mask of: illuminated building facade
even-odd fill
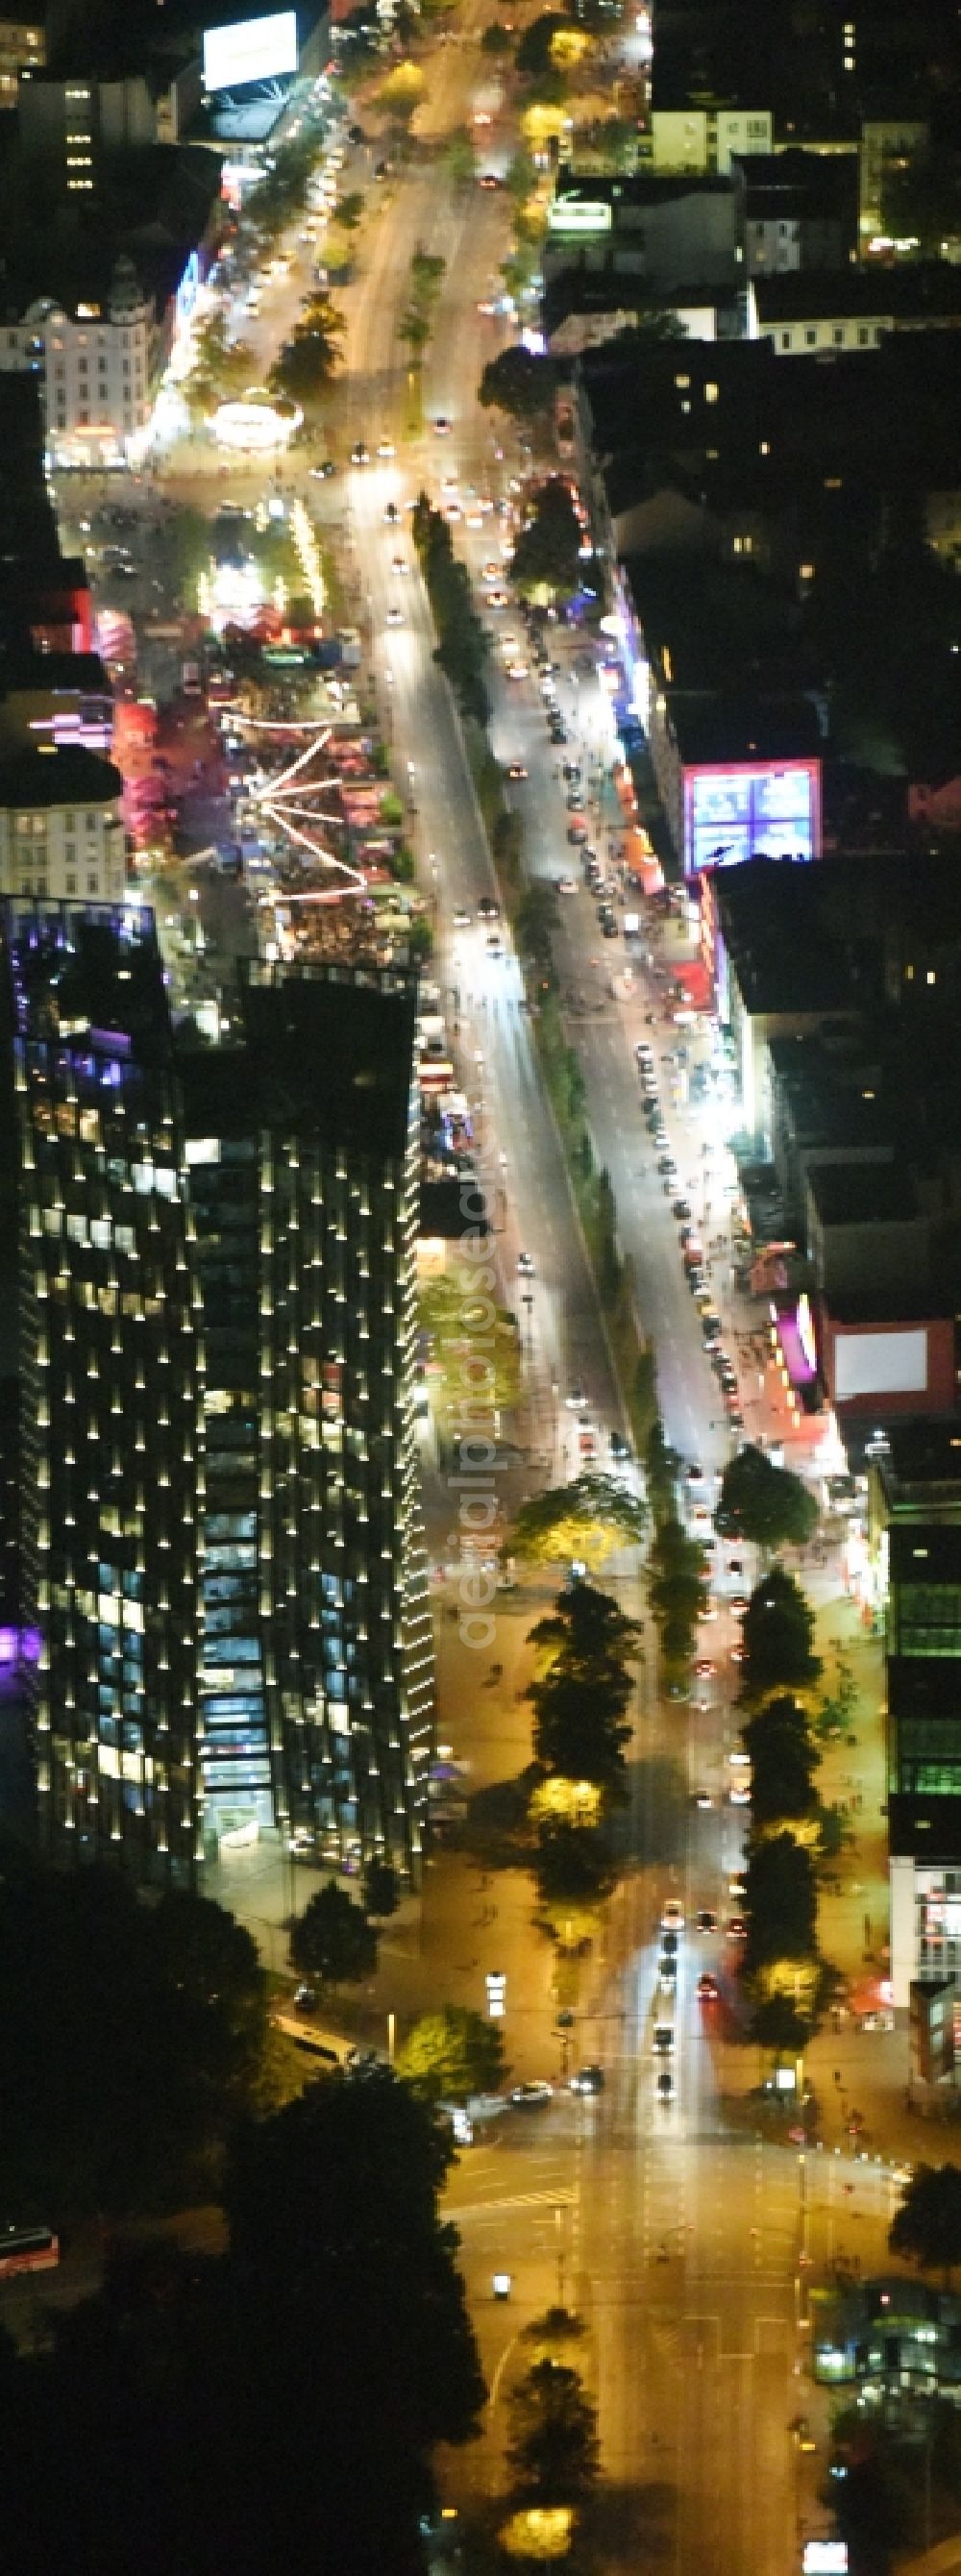
[[[0,905],[4,1191],[3,1424],[12,1460],[16,1642],[40,1846],[59,1863],[116,1856],[142,1881],[189,1885],[199,1853],[196,1662],[200,1453],[200,1350],[162,968],[149,913],[9,900]]]
[[[415,1082],[415,981],[397,974],[307,964],[300,968],[251,966],[242,996],[242,1043],[184,1060],[185,1154],[195,1218],[206,1353],[206,1498],[202,1696],[206,1820],[212,1837],[255,1819],[333,1863],[382,1853],[416,1874],[426,1802],[433,1699],[431,1632],[419,1506],[414,1405],[418,1110]]]
[[[887,1803],[890,1858],[891,1979],[895,2006],[907,2007],[913,1979],[929,1982],[961,1977],[961,1427],[955,1414],[936,1421],[917,1420],[894,1425],[870,1444],[868,1534],[885,1621],[887,1725]]]

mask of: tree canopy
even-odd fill
[[[805,1545],[813,1533],[818,1519],[817,1503],[794,1472],[776,1467],[762,1450],[749,1443],[730,1460],[724,1471],[714,1524],[720,1536],[743,1538],[771,1552],[786,1544]]]
[[[172,1891],[147,1908],[118,1873],[97,1866],[63,1877],[20,1863],[0,1880],[0,2032],[5,2108],[0,2133],[0,2197],[6,2210],[65,2217],[99,2209],[121,2216],[210,2188],[213,2161],[232,2124],[257,2095],[267,2042],[266,2000],[255,1945],[246,1930],[212,1901]]]
[[[271,390],[308,407],[330,386],[339,364],[343,329],[342,317],[331,301],[323,295],[306,298],[290,339],[282,345],[269,373],[268,383]]]
[[[465,2007],[447,2005],[437,2012],[426,2015],[417,2022],[398,2052],[396,2072],[424,2101],[464,2103],[471,2095],[496,2092],[506,2076],[503,2034],[498,2024]]]
[[[798,1583],[782,1568],[775,1565],[752,1591],[741,1629],[744,1658],[741,1667],[741,1697],[746,1703],[773,1690],[796,1690],[812,1686],[821,1671],[821,1660],[813,1652],[814,1615]]]
[[[113,2257],[102,2294],[70,2312],[53,2311],[41,2351],[19,2358],[5,2346],[0,2367],[0,2434],[5,2464],[5,2500],[20,2566],[96,2568],[99,2576],[160,2576],[175,2567],[197,2576],[261,2576],[304,2555],[305,2485],[323,2501],[313,2516],[308,2560],[315,2575],[423,2576],[420,2518],[434,2505],[431,2454],[437,2441],[461,2443],[475,2432],[484,2389],[455,2257],[456,2237],[437,2210],[452,2151],[430,2109],[384,2067],[312,2082],[290,2110],[244,2129],[226,2178],[227,2252],[207,2259],[156,2242]]]
[[[953,2271],[961,2261],[961,2168],[950,2162],[938,2167],[920,2163],[912,2177],[889,2229],[888,2241],[891,2252],[909,2256],[922,2268],[941,2269],[948,2285]]]
[[[600,2469],[596,2409],[585,2393],[577,2371],[547,2356],[538,2361],[513,2390],[510,2399],[511,2434],[508,2449],[514,2492],[518,2503],[543,2506],[576,2505],[590,2493]]]
[[[302,1914],[294,1919],[290,1936],[290,1954],[293,1965],[305,1974],[317,1977],[324,1984],[358,1983],[377,1967],[378,1936],[362,1910],[332,1879],[312,1896]]]
[[[547,11],[536,18],[526,30],[517,47],[515,57],[516,67],[522,75],[536,77],[550,69],[554,57],[552,51],[555,37],[570,32],[571,21],[562,13]]]
[[[748,1925],[743,1964],[749,1977],[759,1970],[770,1971],[775,1964],[785,1962],[789,1987],[796,1967],[803,1963],[806,1969],[816,1960],[817,1889],[810,1855],[789,1832],[767,1838],[751,1845],[746,1872],[745,1913]]]
[[[625,1618],[616,1603],[590,1586],[576,1583],[558,1597],[553,1615],[537,1624],[531,1634],[533,1642],[548,1652],[547,1666],[529,1685],[527,1694],[534,1707],[534,1752],[539,1763],[571,1783],[592,1783],[603,1796],[624,1797],[624,1747],[632,1732],[625,1718],[634,1686],[625,1664],[638,1653],[640,1633],[636,1623]],[[542,1831],[547,1846],[558,1825],[549,1820]],[[555,1842],[555,1880],[558,1848]]]
[[[617,1550],[640,1544],[646,1527],[646,1507],[615,1478],[601,1474],[585,1473],[565,1487],[550,1488],[525,1502],[516,1516],[507,1545],[522,1560],[538,1564],[580,1561],[596,1572]]]
[[[511,561],[511,578],[523,593],[542,589],[570,595],[578,586],[582,571],[580,556],[582,529],[569,489],[561,477],[551,477],[537,492],[532,515],[520,532]]]
[[[557,380],[556,363],[545,355],[537,355],[518,344],[502,351],[484,367],[478,390],[478,401],[482,407],[500,409],[513,418],[524,421],[536,420],[550,408]]]
[[[814,1826],[820,1811],[814,1778],[822,1759],[812,1738],[805,1708],[789,1692],[768,1700],[742,1727],[742,1738],[751,1763],[752,1833],[759,1834],[783,1826]]]

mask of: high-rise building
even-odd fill
[[[4,1489],[13,1536],[3,1564],[42,1850],[60,1862],[117,1855],[141,1880],[189,1884],[200,1852],[197,1674],[201,1357],[188,1211],[176,1118],[170,1026],[159,953],[149,912],[12,900],[0,904],[0,1151],[4,1196],[0,1419],[6,1438]]]
[[[0,1077],[5,1087],[0,1163],[8,1212],[0,1367],[0,1678],[17,1673],[42,1848],[59,1861],[114,1852],[141,1879],[181,1882],[252,1824],[336,1865],[382,1855],[416,1878],[426,1811],[433,1703],[432,1647],[416,1462],[414,1269],[419,1139],[413,978],[337,967],[249,968],[236,1045],[175,1053],[159,954],[149,913],[12,900],[0,904]],[[0,1800],[17,1772],[12,1715],[0,1719]]]
[[[201,1695],[206,1820],[211,1835],[255,1817],[332,1862],[383,1854],[416,1874],[426,1807],[433,1701],[431,1628],[419,1503],[414,1406],[414,1283],[419,1131],[415,1063],[416,982],[396,973],[310,964],[251,968],[242,994],[241,1043],[182,1059],[185,1137],[206,1345],[204,1595]]]

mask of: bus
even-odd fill
[[[362,2053],[354,2043],[315,2024],[291,2011],[280,2008],[272,2015],[274,2025],[306,2053],[316,2058],[320,2067],[350,2069],[360,2064]]]
[[[56,2268],[60,2260],[60,2245],[56,2233],[49,2228],[40,2226],[21,2228],[11,2226],[0,2232],[0,2281],[28,2272]]]

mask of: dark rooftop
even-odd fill
[[[819,757],[824,746],[816,708],[806,697],[726,696],[718,693],[670,689],[666,692],[670,724],[683,764],[741,762]]]
[[[120,798],[124,786],[121,773],[109,760],[82,746],[47,746],[13,752],[0,762],[0,805],[8,809],[19,808],[104,804]]]
[[[847,1224],[913,1222],[917,1214],[917,1199],[912,1177],[903,1165],[892,1162],[814,1163],[808,1174],[808,1185],[817,1214],[824,1225],[838,1227]]]
[[[182,1054],[180,1062],[189,1132],[247,1134],[253,1121],[284,1130],[301,1125],[315,1128],[334,1142],[341,1140],[379,1161],[401,1158],[406,1147],[416,1012],[416,980],[392,975],[378,981],[349,976],[337,968],[297,971],[251,968],[242,987],[243,1045]]]
[[[883,264],[832,271],[794,271],[754,278],[753,285],[759,325],[762,329],[777,323],[858,316],[882,321],[886,318],[961,318],[961,269],[950,262],[919,262],[892,266]]]
[[[892,1582],[961,1584],[961,1519],[955,1523],[943,1522],[900,1524],[892,1527],[889,1534],[889,1565]],[[954,1701],[961,1714],[961,1677],[958,1670],[958,1658],[931,1658],[926,1656],[907,1660],[933,1666],[936,1673],[942,1673],[946,1664],[954,1667]]]
[[[734,193],[732,180],[725,176],[694,174],[668,174],[639,173],[628,175],[612,175],[565,170],[558,178],[554,202],[570,199],[592,203],[609,203],[614,210],[638,210],[681,200],[690,195],[730,197]]]
[[[912,1856],[923,1862],[955,1862],[961,1859],[961,1796],[893,1795],[888,1800],[888,1840],[892,1856]]]

